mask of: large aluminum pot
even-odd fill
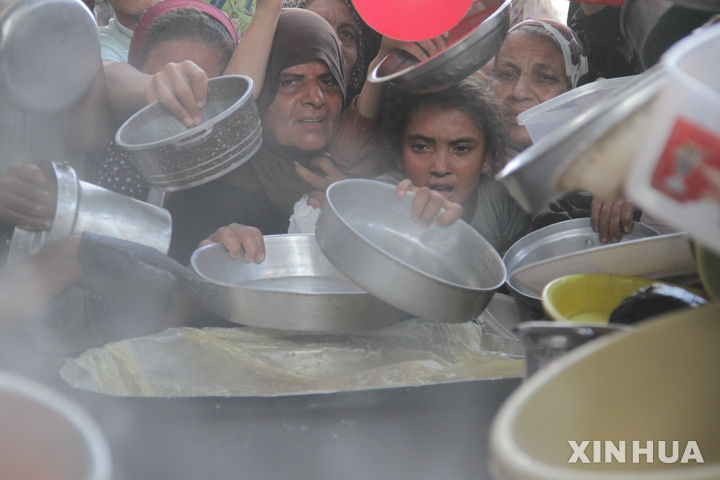
[[[0,477],[4,480],[110,480],[112,471],[110,451],[104,436],[89,415],[76,404],[58,393],[33,381],[8,373],[0,373],[0,461]]]
[[[262,263],[246,262],[241,258],[231,258],[224,247],[219,244],[208,245],[195,251],[191,258],[191,266],[201,278],[213,285],[218,294],[209,307],[226,319],[235,323],[254,327],[302,331],[329,332],[344,332],[361,331],[385,326],[398,317],[400,312],[370,295],[338,272],[322,253],[319,248],[314,235],[310,234],[294,235],[273,235],[265,237],[266,258]]]
[[[412,218],[411,207],[413,195],[409,194],[402,200],[398,199],[393,185],[372,180],[350,179],[331,184],[326,193],[327,200],[318,220],[316,234],[320,248],[337,269],[374,296],[401,310],[422,318],[451,323],[471,321],[481,314],[495,292],[505,280],[506,272],[503,262],[493,247],[468,224],[460,220],[447,227],[435,225],[424,227]]]
[[[79,391],[69,392],[91,411],[105,430],[112,447],[116,478],[130,480],[159,479],[187,480],[289,479],[343,479],[348,480],[391,479],[395,480],[488,479],[487,439],[490,424],[501,404],[520,382],[518,377],[412,387],[309,395],[247,398],[214,396],[175,398],[116,397]]]
[[[73,234],[81,233],[86,231],[132,241],[152,247],[167,254],[171,238],[171,216],[167,210],[126,196],[83,181],[78,179],[75,171],[68,165],[54,162],[50,162],[44,166],[51,171],[57,183],[57,195],[56,208],[52,226],[49,231],[33,231],[16,227],[11,240],[7,262],[12,263],[39,250],[46,242],[61,239]]]
[[[689,34],[696,28],[702,25],[713,15],[712,11],[699,10],[677,5],[672,0],[626,0],[621,9],[621,17],[620,22],[623,35],[635,49],[644,67],[648,68],[657,63],[664,52],[677,41]]]
[[[129,152],[129,156],[150,184],[165,191],[176,191],[201,185],[217,178],[236,168],[251,158],[262,145],[262,133],[259,115],[252,94],[252,79],[242,75],[229,75],[210,79],[208,85],[208,96],[202,111],[205,122],[188,129],[158,102],[149,105],[134,114],[117,131],[115,141],[122,148]]]
[[[493,423],[490,437],[493,477],[497,480],[610,480],[623,479],[646,480],[715,480],[720,478],[720,418],[717,407],[720,403],[720,378],[717,374],[717,366],[720,362],[720,321],[720,305],[715,304],[656,317],[627,331],[601,338],[582,346],[547,365],[521,385],[502,406]],[[584,452],[588,461],[578,458],[571,463],[574,450],[571,440],[579,446],[586,441]],[[683,461],[689,442],[695,442],[703,463],[696,456]],[[640,453],[634,442],[641,448],[650,446],[649,455]],[[623,460],[612,452],[612,447],[621,451]]]
[[[420,62],[414,57],[410,56],[401,50],[394,50],[383,59],[378,64],[369,74],[368,81],[375,83],[392,83],[407,91],[420,92],[428,92],[442,90],[460,81],[473,73],[494,57],[502,44],[509,27],[511,0],[475,0],[470,10],[464,19],[449,32],[448,46],[443,50]]]
[[[22,110],[38,112],[58,111],[73,104],[87,89],[101,66],[99,37],[93,15],[80,0],[0,0],[0,98],[7,98]]]

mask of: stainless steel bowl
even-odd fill
[[[370,72],[367,80],[373,83],[392,83],[405,90],[418,93],[442,90],[466,78],[494,57],[501,45],[509,28],[509,20],[511,0],[476,0],[464,19],[449,32],[450,39],[445,49],[424,60],[413,64],[399,70],[394,65],[407,65],[408,57],[401,51],[393,51]],[[486,18],[481,12],[494,8],[493,13]]]
[[[51,170],[57,183],[56,208],[52,226],[49,231],[33,231],[16,227],[12,235],[7,262],[12,263],[39,250],[45,243],[86,231],[132,241],[155,248],[163,253],[168,253],[171,237],[171,217],[167,210],[126,196],[80,180],[73,169],[68,165],[55,162],[49,162],[44,166]]]
[[[385,326],[399,317],[399,312],[375,298],[349,280],[334,268],[319,248],[313,234],[288,235],[265,236],[266,259],[262,263],[246,262],[241,258],[232,259],[222,245],[214,244],[196,249],[191,258],[192,269],[204,280],[215,286],[220,298],[218,305],[207,305],[224,318],[235,323],[261,328],[321,332],[344,332],[361,331]]]
[[[560,222],[535,231],[523,237],[512,245],[503,256],[503,261],[508,273],[507,284],[511,291],[523,318],[527,320],[540,318],[544,315],[541,303],[541,296],[536,292],[531,291],[521,284],[513,281],[513,272],[525,266],[566,254],[604,246],[600,241],[597,233],[593,231],[589,217]],[[635,222],[632,231],[623,235],[622,241],[634,240],[658,235],[657,231],[639,222]]]
[[[612,196],[621,185],[640,142],[629,133],[642,135],[646,124],[644,116],[663,84],[666,73],[661,69],[655,69],[642,75],[627,88],[609,97],[577,117],[561,129],[554,131],[513,158],[497,176],[522,208],[529,212],[539,211],[564,191],[583,189],[597,195]],[[574,163],[583,163],[586,168],[571,168]]]
[[[481,314],[496,290],[505,281],[506,271],[500,256],[486,240],[464,221],[458,221],[447,227],[433,225],[427,228],[412,218],[411,210],[412,194],[398,200],[394,185],[372,180],[350,179],[331,184],[326,193],[327,199],[316,226],[316,235],[321,249],[335,267],[357,284],[378,298],[399,309],[419,317],[450,323],[471,321]]]
[[[208,83],[208,96],[202,111],[204,122],[192,128],[187,128],[158,102],[149,105],[134,114],[118,129],[115,140],[119,147],[129,152],[131,159],[150,184],[165,191],[176,191],[201,185],[219,177],[238,167],[251,158],[262,145],[262,133],[259,114],[252,96],[252,79],[242,75],[230,75],[210,79]]]

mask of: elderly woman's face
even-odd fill
[[[475,190],[486,161],[484,136],[472,118],[464,112],[459,110],[435,105],[423,106],[411,115],[402,135],[402,166],[405,174],[416,186],[426,186],[453,201],[462,204],[469,199]]]
[[[492,87],[503,111],[503,115],[511,142],[517,148],[525,148],[532,143],[525,127],[517,125],[517,116],[524,111],[561,94],[569,90],[569,83],[565,73],[564,59],[560,50],[550,38],[532,32],[516,31],[507,37],[495,59]]]
[[[344,74],[346,81],[349,81],[352,70],[356,63],[358,58],[359,40],[359,32],[358,27],[355,23],[347,6],[340,0],[310,0],[306,5],[307,9],[318,14],[331,24],[341,42],[344,66]]]
[[[149,52],[146,60],[142,67],[143,72],[151,75],[157,73],[167,64],[172,62],[177,63],[187,60],[191,60],[204,70],[208,77],[212,78],[222,74],[225,67],[225,60],[223,52],[219,49],[204,42],[189,38],[180,40],[168,40],[162,41],[153,46]]]
[[[342,107],[343,97],[340,88],[324,62],[315,60],[287,68],[280,73],[277,93],[264,115],[264,126],[281,146],[307,151],[324,150],[334,136]]]

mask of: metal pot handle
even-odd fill
[[[201,143],[211,135],[213,130],[213,126],[209,124],[209,126],[187,138],[173,143],[172,145],[177,149],[185,149],[190,148],[197,145]]]

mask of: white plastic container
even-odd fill
[[[525,126],[533,142],[537,142],[558,128],[561,128],[579,115],[587,111],[605,98],[632,82],[637,76],[628,76],[610,79],[600,79],[594,82],[578,87],[531,108],[518,115],[518,124]]]
[[[103,435],[94,422],[79,406],[55,392],[35,382],[10,374],[0,372],[0,480],[111,480],[111,462],[109,448]]]
[[[654,217],[688,233],[692,238],[720,254],[720,64],[718,54],[720,50],[720,25],[715,25],[688,37],[671,48],[661,61],[668,74],[668,80],[653,107],[645,136],[637,140],[643,143],[625,184],[626,194]]]

